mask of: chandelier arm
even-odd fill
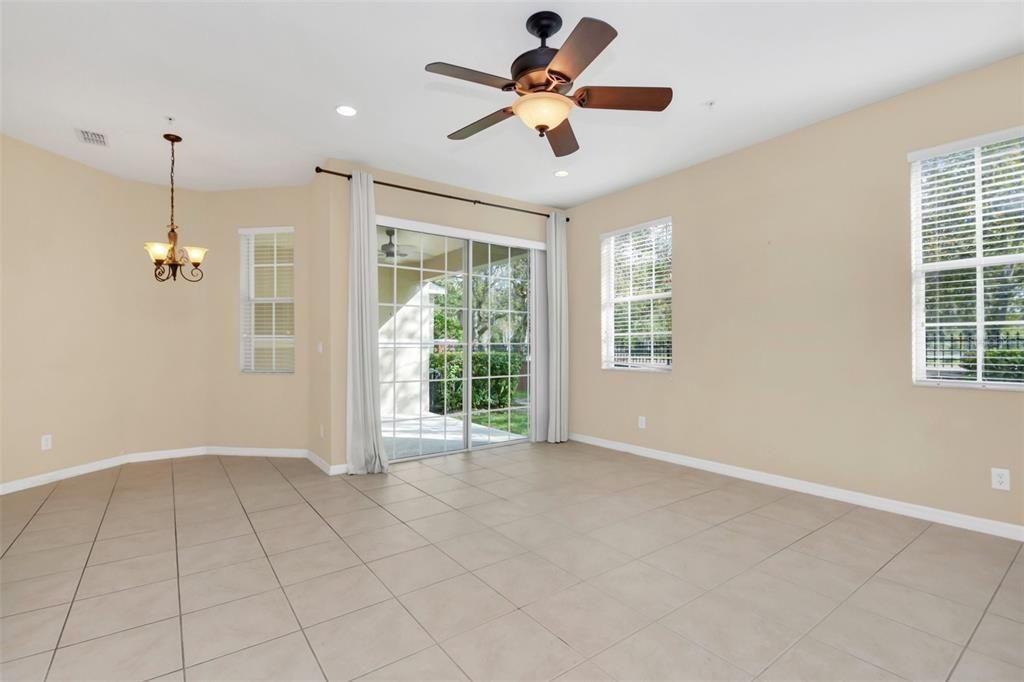
[[[203,271],[200,268],[192,266],[190,270],[185,267],[180,267],[180,273],[185,280],[191,282],[197,282],[203,279],[204,275]]]
[[[154,267],[154,276],[156,280],[162,282],[167,280],[169,276],[168,268],[162,263]]]

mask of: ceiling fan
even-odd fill
[[[555,12],[543,11],[531,15],[526,23],[527,31],[541,40],[540,46],[521,54],[511,64],[511,79],[441,62],[432,62],[425,67],[426,71],[517,93],[518,99],[511,105],[486,116],[448,135],[448,139],[463,140],[514,115],[547,139],[556,157],[566,156],[578,150],[579,145],[568,119],[572,107],[642,111],[663,111],[672,100],[672,88],[662,87],[584,86],[567,96],[577,78],[617,35],[616,30],[603,21],[584,16],[558,50],[547,46],[547,40],[561,28],[563,19]]]
[[[383,258],[388,259],[404,258],[409,257],[412,253],[394,242],[395,230],[394,228],[389,228],[384,231],[388,237],[388,241],[380,245],[380,254]]]

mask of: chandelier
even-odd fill
[[[174,190],[175,144],[181,142],[182,138],[176,134],[168,133],[162,137],[170,142],[171,148],[170,183],[170,222],[168,226],[167,242],[146,242],[144,246],[154,265],[154,276],[157,281],[176,280],[180,270],[183,279],[192,282],[197,282],[203,278],[204,274],[200,267],[208,248],[188,246],[179,249],[177,245],[177,227],[174,221]]]

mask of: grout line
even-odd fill
[[[56,490],[60,483],[56,482],[47,494],[40,501],[36,508],[32,513],[4,551],[0,555],[0,559],[7,557],[10,550],[21,536],[30,523],[39,513],[42,508]],[[25,554],[32,554],[30,552]]]
[[[998,585],[989,599],[979,619],[953,665],[945,678],[948,682],[953,673],[960,662],[964,654],[968,649],[979,629],[981,624],[989,613],[990,608],[992,604],[1003,585],[1009,572],[1022,553],[1022,546],[1018,543],[1017,550],[1000,580]]]
[[[264,554],[264,559],[271,570],[278,584],[278,589],[288,605],[299,631],[302,633],[309,650],[317,664],[322,676],[325,680],[329,679],[323,666],[309,640],[301,621],[298,616],[271,561],[263,543],[255,529],[247,510],[245,510],[235,484],[227,467],[225,467],[223,461],[218,457],[220,463],[239,503],[243,505],[243,510],[257,540]],[[267,458],[262,458],[282,479],[287,480],[272,462]],[[267,643],[262,641],[260,644]]]
[[[183,615],[181,589],[181,574],[178,541],[177,522],[176,493],[174,473],[174,460],[171,460],[170,470],[171,486],[172,518],[173,525],[174,545],[176,572],[176,581],[178,605],[179,640],[180,648],[182,678],[183,682],[187,682],[187,673],[185,669],[184,635],[183,630]]]
[[[62,623],[59,634],[55,641],[53,650],[51,654],[43,680],[47,679],[50,673],[62,638],[73,608],[76,597],[85,573],[88,567],[88,560],[92,553],[105,517],[118,482],[123,471],[123,467],[119,466],[115,475],[108,494],[106,503],[94,536],[85,564],[82,568],[69,606]],[[63,482],[56,484],[61,485]]]

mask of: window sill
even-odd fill
[[[649,374],[669,374],[672,372],[672,368],[657,368],[625,367],[603,366],[600,368],[604,371],[623,372]]]
[[[913,382],[914,386],[968,389],[979,390],[1020,392],[1024,390],[1024,384],[1017,384],[1001,382],[972,382],[949,380],[939,380],[929,379],[923,380],[915,379]]]

